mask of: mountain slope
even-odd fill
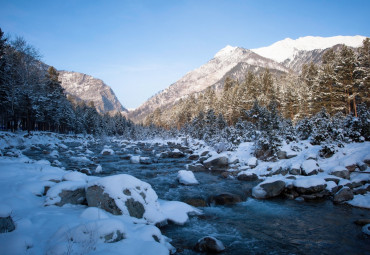
[[[238,66],[245,70],[249,68],[254,69],[267,68],[281,72],[287,72],[289,69],[273,60],[262,57],[252,51],[238,47],[227,46],[219,51],[210,61],[198,68],[188,73],[179,80],[166,89],[158,93],[132,112],[129,113],[129,118],[137,122],[142,121],[146,116],[157,108],[165,107],[169,107],[177,100],[187,95],[202,91],[209,87],[218,83],[224,79],[226,74],[234,68]],[[239,72],[240,68],[237,68],[234,73]]]
[[[356,35],[358,36],[345,36],[323,37],[317,37],[311,36],[301,37],[295,40],[288,38],[277,42],[269,46],[255,49],[252,49],[252,51],[264,57],[269,58],[281,63],[289,59],[294,59],[295,55],[302,51],[310,51],[320,49],[322,50],[333,46],[339,44],[344,44],[351,47],[361,47],[363,40],[367,37]]]
[[[96,108],[99,113],[114,112],[121,112],[126,110],[121,104],[115,95],[112,89],[101,80],[85,74],[76,72],[63,71],[59,71],[59,79],[63,88],[64,88],[67,94],[71,95],[78,100],[86,102],[93,102]]]

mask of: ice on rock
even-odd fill
[[[177,178],[180,183],[186,185],[195,185],[200,183],[196,180],[196,179],[193,172],[191,171],[183,170],[179,170],[178,173]]]

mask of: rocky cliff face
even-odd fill
[[[65,89],[66,93],[70,95],[79,100],[86,102],[86,103],[93,102],[96,108],[99,113],[114,112],[122,112],[126,110],[121,104],[115,95],[112,89],[101,80],[85,74],[76,72],[63,71],[59,71],[59,79],[63,88]]]

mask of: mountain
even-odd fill
[[[73,96],[77,101],[92,102],[96,108],[99,113],[114,112],[120,112],[127,111],[121,104],[115,95],[112,89],[101,80],[85,74],[77,72],[59,71],[59,79],[63,88],[64,88],[67,94]]]
[[[252,49],[252,51],[264,57],[272,59],[280,63],[284,62],[288,59],[293,60],[297,54],[299,55],[301,51],[306,51],[321,50],[329,48],[338,44],[344,44],[351,47],[361,47],[363,40],[367,38],[363,36],[355,35],[357,36],[345,36],[323,37],[317,37],[311,36],[301,37],[295,40],[289,38],[276,42],[269,46],[255,49]]]
[[[328,48],[333,47],[338,50],[342,44],[352,47],[361,47],[363,40],[367,37],[361,36],[352,36],[318,37],[308,36],[299,38],[295,40],[288,38],[277,42],[269,46],[250,50],[238,47],[227,46],[215,54],[214,58],[209,61],[200,67],[188,73],[179,80],[164,90],[156,94],[134,110],[129,112],[128,117],[135,122],[140,122],[157,108],[167,108],[172,106],[180,99],[189,95],[201,92],[210,87],[217,90],[222,89],[226,76],[236,80],[242,81],[249,70],[257,74],[266,68],[270,69],[270,72],[276,75],[287,73],[292,71],[297,74],[301,71],[303,65],[307,63],[313,62],[317,64],[321,62],[321,57]]]
[[[268,68],[274,72],[278,72],[281,73],[289,71],[289,69],[273,60],[261,56],[249,50],[238,47],[227,46],[215,54],[214,58],[209,61],[200,67],[188,73],[179,80],[164,90],[156,94],[135,110],[129,113],[129,118],[136,122],[142,121],[146,116],[157,108],[169,107],[175,103],[178,99],[191,94],[203,91],[207,88],[213,85],[219,87],[222,82],[228,74],[234,78],[244,76],[247,70],[261,70],[265,68]]]

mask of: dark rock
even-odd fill
[[[205,151],[201,153],[200,156],[203,157],[208,155],[209,153],[209,151]]]
[[[352,189],[357,188],[363,185],[362,182],[350,182],[352,183],[348,183],[344,185],[344,186],[348,187]]]
[[[210,236],[205,236],[207,237],[204,237],[199,240],[198,241],[194,248],[197,251],[201,252],[214,253],[218,253],[224,251],[225,249],[224,244],[223,246],[222,242],[215,238]]]
[[[269,198],[278,196],[282,193],[285,188],[285,182],[281,180],[278,180],[273,182],[260,184],[257,186],[253,188],[253,196],[257,198]],[[260,190],[261,191],[260,189],[264,190],[263,191],[261,194]]]
[[[122,231],[116,230],[116,233],[113,232],[108,234],[103,237],[104,238],[104,242],[107,243],[113,243],[118,242],[124,239],[125,237],[124,233],[120,232]],[[115,237],[115,238],[112,237],[116,236]]]
[[[146,165],[151,164],[152,164],[152,161],[150,157],[140,157],[140,164],[148,164]]]
[[[190,199],[186,199],[184,202],[195,207],[205,207],[207,206],[207,202],[202,198],[188,198]]]
[[[299,168],[291,168],[289,171],[290,174],[293,175],[301,175],[301,169]]]
[[[336,170],[331,171],[331,173],[330,174],[338,177],[346,179],[350,179],[350,172],[346,169],[341,169]]]
[[[363,226],[369,224],[370,224],[370,219],[358,219],[360,220],[356,220],[354,223],[358,225]]]
[[[228,163],[228,158],[224,156],[219,156],[221,157],[214,158],[210,160],[210,159],[207,160],[203,162],[203,165],[207,168],[211,170],[224,170],[228,167],[229,161]]]
[[[191,164],[187,165],[187,169],[194,172],[200,172],[208,170],[201,164],[197,163],[198,164]]]
[[[104,193],[104,189],[100,186],[94,185],[95,186],[91,186],[86,189],[86,196],[87,202],[89,207],[97,207],[102,209],[115,215],[122,215],[122,211],[118,208],[113,198],[112,198],[106,193]]]
[[[353,192],[350,188],[346,187],[344,187],[335,194],[333,198],[333,202],[336,203],[341,203],[350,200],[354,199],[352,198],[354,197]]]
[[[365,171],[367,168],[368,167],[366,163],[362,162],[358,163],[357,165],[360,170],[361,171]]]
[[[211,196],[209,199],[209,204],[220,205],[230,205],[241,202],[242,201],[240,197],[237,195],[229,193],[224,193],[215,196]]]
[[[59,195],[60,199],[61,198],[60,202],[55,203],[55,205],[60,206],[62,206],[66,204],[79,204],[86,205],[86,197],[85,188],[78,188],[74,190],[62,190],[62,191]]]
[[[317,193],[322,191],[326,189],[327,184],[321,184],[317,185],[308,187],[295,187],[296,191],[300,194],[312,194]]]
[[[351,172],[352,172],[356,170],[357,166],[358,165],[354,164],[352,165],[346,166],[346,167],[350,173]]]
[[[128,154],[126,155],[121,156],[118,158],[125,160],[130,160],[130,159],[132,155]]]
[[[83,168],[81,169],[77,169],[77,171],[87,175],[91,175],[91,171],[87,168]]]
[[[202,163],[208,159],[210,157],[207,157],[203,156],[199,158],[199,162]]]
[[[199,159],[199,155],[193,154],[189,156],[188,159],[191,160],[198,160]]]
[[[0,233],[4,233],[11,232],[15,230],[15,226],[14,222],[11,217],[12,216],[9,216],[5,217],[0,217]]]
[[[360,189],[353,190],[353,194],[356,195],[363,195],[367,193],[368,192],[367,189],[363,188],[358,188]]]
[[[139,202],[134,200],[135,199],[131,198],[126,200],[125,204],[129,212],[130,216],[138,218],[142,218],[145,212],[144,206]]]
[[[278,151],[277,154],[278,159],[282,160],[283,159],[287,159],[287,152],[285,151]]]
[[[185,157],[185,154],[183,152],[179,151],[170,151],[169,153],[168,151],[168,156],[166,157],[173,158],[180,158]]]
[[[237,176],[238,180],[247,181],[254,181],[258,180],[258,176],[257,175],[253,173],[249,173],[249,174],[244,173]]]

